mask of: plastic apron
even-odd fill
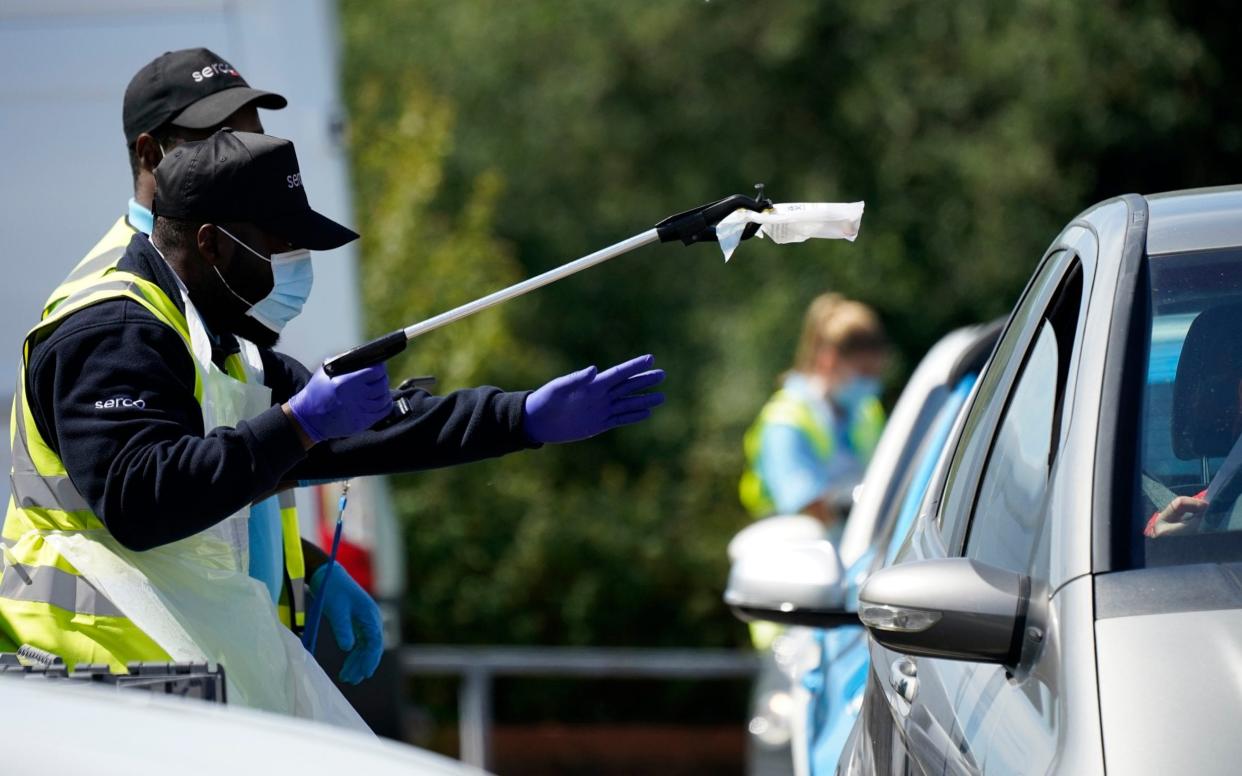
[[[248,506],[213,527],[180,541],[141,553],[125,549],[106,531],[51,533],[45,538],[92,584],[177,661],[211,661],[225,666],[229,702],[369,732],[369,728],[291,631],[280,623],[268,588],[248,575]],[[272,407],[270,391],[262,382],[262,366],[257,347],[239,339],[248,382],[237,381],[212,363],[209,339],[199,315],[183,291],[193,354],[202,379],[202,409],[205,429],[235,425]]]

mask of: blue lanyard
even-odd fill
[[[322,583],[318,593],[313,596],[313,600],[307,612],[305,627],[302,639],[305,648],[313,654],[315,650],[324,603],[338,554],[343,524],[343,518],[347,503],[350,483],[347,479],[344,483],[338,506],[338,513],[329,558]]]

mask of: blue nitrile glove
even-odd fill
[[[339,563],[331,576],[323,605],[322,615],[331,629],[338,647],[347,654],[339,677],[341,681],[357,685],[374,673],[381,659],[383,650],[383,632],[379,608],[371,596],[356,583]],[[317,596],[328,567],[326,563],[311,576],[309,595],[312,599]],[[308,602],[308,612],[312,608]]]
[[[386,417],[392,410],[393,402],[388,386],[388,378],[385,366],[382,364],[330,378],[322,368],[316,371],[306,386],[288,401],[290,410],[308,436],[317,443],[327,439],[349,436],[367,429]]]
[[[665,376],[664,370],[651,369],[655,357],[645,354],[599,374],[594,366],[555,379],[528,395],[524,407],[524,432],[531,441],[542,443],[563,443],[589,438],[612,428],[646,419],[654,408],[665,401],[662,393],[638,393],[662,382]]]

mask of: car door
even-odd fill
[[[957,439],[921,509],[920,520],[894,562],[963,555],[1000,565],[1020,565],[1023,573],[1047,563],[1045,520],[1047,487],[1060,438],[1061,411],[1081,315],[1083,264],[1073,252],[1056,250],[1044,260],[1015,311],[980,382],[967,413],[960,422]],[[999,730],[997,713],[1012,703],[1012,687],[1002,667],[900,655],[872,642],[871,695],[864,708],[869,739],[885,751],[873,752],[877,772],[906,773],[979,773],[986,767],[983,756],[994,751],[990,743]],[[1051,710],[1046,688],[1031,686],[1020,689],[1027,707],[1015,713],[1015,729],[1023,737],[1016,750],[1038,758],[1048,751]]]

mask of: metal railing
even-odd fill
[[[401,647],[400,654],[403,673],[423,675],[457,675],[461,677],[458,700],[459,708],[460,760],[486,770],[490,765],[493,679],[498,676],[607,678],[694,680],[742,679],[754,677],[760,661],[755,653],[735,650],[711,649],[603,648],[567,647],[493,647],[416,645]]]

